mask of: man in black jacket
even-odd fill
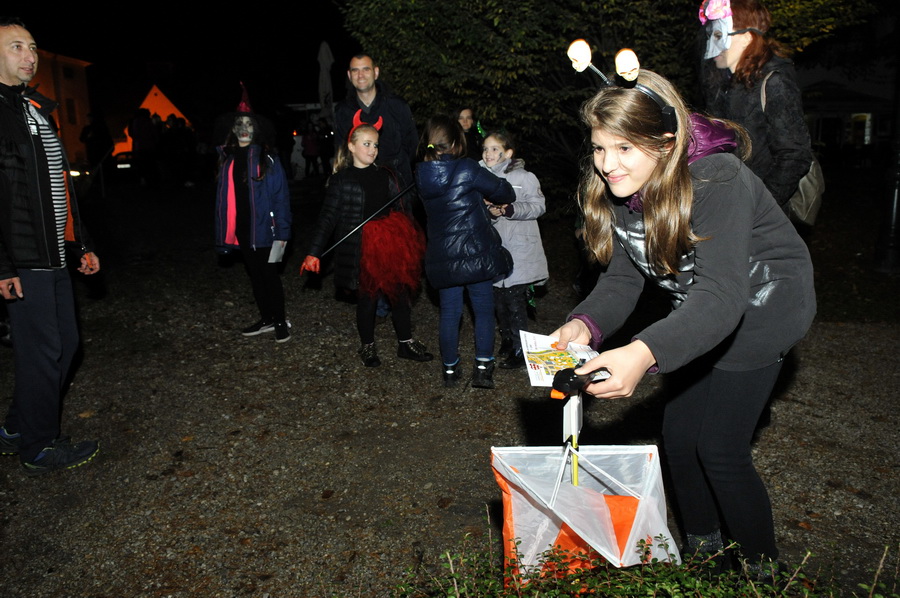
[[[8,304],[15,365],[15,385],[13,401],[0,432],[0,454],[18,455],[27,476],[76,467],[90,461],[99,451],[98,441],[73,442],[60,434],[61,399],[79,342],[71,280],[66,265],[66,245],[77,247],[80,257],[79,273],[93,274],[100,270],[98,258],[87,248],[89,243],[82,228],[69,175],[64,149],[49,115],[57,105],[26,86],[36,74],[38,56],[35,41],[20,20],[0,17],[0,295]]]
[[[380,70],[371,57],[365,54],[359,54],[351,59],[347,74],[354,89],[337,107],[335,113],[335,144],[337,148],[347,143],[349,134],[355,125],[354,119],[374,125],[381,119],[378,164],[389,168],[397,174],[401,188],[412,182],[412,166],[418,142],[418,135],[411,111],[405,100],[388,92],[378,81]]]

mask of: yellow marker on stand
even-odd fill
[[[569,399],[564,408],[563,417],[563,433],[564,441],[570,442],[572,448],[577,450],[578,446],[578,437],[582,424],[582,409],[580,391],[576,391]],[[572,484],[578,486],[578,455],[573,453],[572,458]]]

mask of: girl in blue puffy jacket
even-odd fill
[[[497,205],[514,203],[516,196],[510,184],[479,166],[477,162],[466,157],[466,143],[462,128],[457,121],[445,116],[437,116],[428,121],[420,143],[419,153],[422,160],[416,170],[416,181],[427,218],[427,237],[425,269],[429,282],[440,292],[440,320],[439,341],[443,363],[443,378],[445,386],[455,386],[459,379],[459,329],[463,308],[464,291],[468,292],[475,319],[475,359],[472,381],[472,387],[493,388],[494,305],[492,285],[494,281],[504,277],[512,270],[512,257],[502,246],[499,235],[491,223],[484,200]]]

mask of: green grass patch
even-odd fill
[[[810,553],[800,564],[778,567],[762,565],[763,575],[736,559],[736,546],[732,545],[714,554],[682,555],[684,561],[678,565],[649,558],[648,546],[642,543],[637,548],[648,557],[643,565],[618,569],[600,557],[585,559],[584,555],[571,555],[553,550],[543,553],[540,566],[521,572],[499,555],[490,537],[479,539],[467,534],[456,552],[446,551],[438,564],[424,564],[405,573],[403,581],[394,588],[393,598],[451,597],[456,598],[544,598],[578,596],[627,597],[695,597],[699,598],[740,597],[811,597],[898,598],[898,564],[889,572],[884,567],[890,552],[887,548],[873,569],[873,582],[851,589],[840,588],[833,580],[817,580],[806,576],[805,569]],[[669,552],[667,540],[657,537],[659,547]],[[569,567],[569,562],[577,562],[587,565],[575,570]]]

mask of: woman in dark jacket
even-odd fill
[[[455,386],[459,379],[459,326],[462,314],[464,289],[468,291],[475,318],[475,362],[472,381],[474,387],[493,388],[494,356],[493,281],[504,277],[512,270],[512,260],[491,222],[483,199],[497,205],[515,202],[515,194],[509,183],[480,167],[475,161],[465,157],[466,146],[461,126],[451,118],[438,116],[429,121],[423,134],[419,151],[423,161],[417,167],[416,180],[426,213],[428,237],[425,261],[426,274],[432,286],[439,290],[441,311],[439,340],[444,367],[443,378],[445,386]]]
[[[772,21],[768,10],[757,0],[733,0],[726,2],[704,4],[700,20],[706,25],[709,35],[704,67],[704,88],[709,114],[739,123],[746,129],[752,142],[752,153],[746,163],[754,173],[761,178],[783,211],[789,214],[789,200],[796,191],[801,178],[809,172],[813,157],[809,133],[803,115],[801,94],[792,62],[784,57],[780,44],[766,35]]]
[[[466,142],[466,155],[477,162],[481,159],[482,149],[484,138],[480,129],[480,125],[473,109],[469,107],[463,107],[456,111],[455,117],[461,126],[463,130]]]

